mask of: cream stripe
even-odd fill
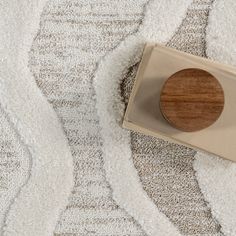
[[[72,169],[72,158],[64,135],[55,113],[40,92],[36,85],[28,68],[28,54],[39,23],[40,14],[46,1],[44,0],[14,0],[1,2],[0,15],[0,48],[1,57],[0,66],[0,77],[1,81],[0,94],[1,103],[18,133],[29,150],[32,157],[32,167],[31,176],[27,184],[21,190],[20,194],[11,206],[7,216],[3,235],[8,236],[27,236],[31,235],[44,236],[52,235],[55,226],[60,213],[65,206],[72,187],[73,182]]]
[[[165,236],[170,235],[179,235],[178,231],[172,224],[165,215],[160,212],[144,191],[138,177],[137,172],[133,165],[131,158],[130,141],[129,133],[121,128],[118,123],[122,119],[124,108],[119,93],[120,76],[127,66],[134,61],[134,57],[141,54],[144,42],[149,40],[154,41],[165,42],[169,40],[181,22],[191,1],[182,1],[181,4],[174,1],[166,1],[153,1],[147,6],[145,16],[144,22],[139,31],[135,36],[131,36],[126,40],[116,49],[111,53],[100,63],[95,77],[94,84],[97,100],[97,108],[102,129],[102,135],[104,140],[104,144],[103,148],[106,173],[107,178],[113,189],[113,198],[136,219],[147,233],[152,236],[161,235]]]
[[[212,213],[221,224],[223,233],[228,236],[236,236],[236,184],[236,163],[233,163],[214,156],[209,155],[205,153],[198,152],[194,164],[194,168],[196,171],[196,175],[201,189],[212,210]],[[236,65],[236,52],[235,48],[236,36],[236,2],[233,0],[216,0],[210,13],[208,25],[206,32],[206,44],[207,48],[206,52],[208,57],[215,60],[233,65]]]

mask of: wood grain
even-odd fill
[[[191,132],[200,130],[206,128],[214,123],[218,119],[222,112],[224,107],[224,92],[218,80],[211,74],[204,70],[192,68],[179,71],[167,79],[162,89],[160,97],[160,108],[164,117],[173,127],[186,132]]]

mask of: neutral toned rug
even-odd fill
[[[236,164],[189,148],[122,129],[120,125],[134,80],[145,42],[158,42],[183,51],[229,64],[236,65],[236,2],[219,0],[120,0],[116,1],[104,0],[20,0],[4,1],[0,2],[0,131],[0,235],[39,236],[53,235],[58,236],[112,236],[125,235],[134,236],[223,235],[236,236]]]

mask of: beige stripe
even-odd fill
[[[37,84],[54,108],[62,122],[74,159],[74,186],[67,209],[62,214],[54,234],[58,236],[67,235],[121,235],[144,236],[145,234],[137,223],[124,210],[120,209],[112,199],[110,187],[106,180],[103,165],[103,159],[101,150],[102,140],[100,136],[99,123],[95,108],[94,91],[92,85],[92,77],[98,60],[117,45],[120,41],[131,33],[136,31],[141,21],[143,8],[146,1],[121,0],[117,1],[104,0],[95,2],[92,0],[80,1],[80,5],[76,0],[58,2],[53,0],[48,3],[43,13],[39,32],[34,41],[30,54],[30,67],[35,77]]]
[[[212,217],[210,209],[205,202],[195,177],[193,166],[195,151],[186,147],[169,143],[162,140],[131,132],[131,139],[134,164],[138,171],[143,187],[156,204],[161,211],[166,214],[169,218],[180,230],[185,235],[211,235],[220,234],[220,225]],[[174,48],[201,56],[205,56],[205,29],[207,24],[208,14],[213,1],[211,0],[195,0],[189,8],[187,15],[176,33],[167,45]],[[130,92],[132,88],[134,79],[138,66],[138,62],[128,70],[121,86],[121,90],[125,103],[127,103]]]

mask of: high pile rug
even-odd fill
[[[236,164],[186,147],[125,130],[121,128],[122,119],[132,87],[143,49],[146,42],[157,42],[189,53],[236,66],[236,2],[232,0],[115,0],[20,0],[2,1],[0,3],[0,177],[0,235],[7,236],[129,236],[174,236],[185,235],[204,236],[236,236]]]

